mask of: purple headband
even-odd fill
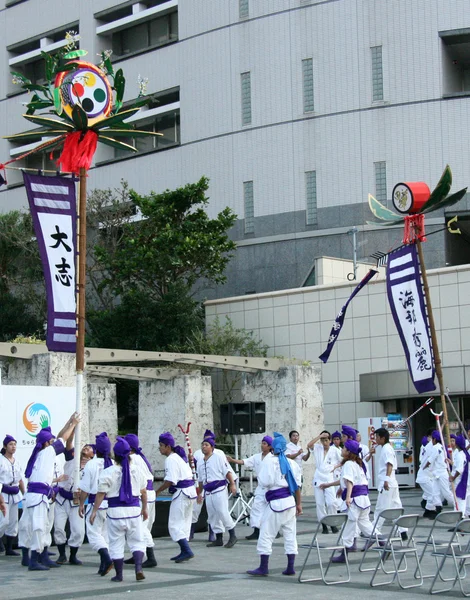
[[[266,442],[268,445],[272,446],[273,440],[274,439],[270,436],[267,435],[263,437],[262,442]]]
[[[43,444],[49,441],[55,437],[51,432],[49,427],[43,429],[36,435],[36,444],[28,461],[25,472],[25,477],[29,478],[31,476],[32,472],[38,453],[41,451]]]
[[[166,433],[162,433],[159,437],[159,443],[161,443],[169,446],[172,448],[176,447],[175,446],[175,441],[173,436],[168,432],[164,432]]]
[[[207,438],[211,438],[215,440],[215,435],[211,430],[207,429],[206,430],[204,434],[204,439]]]
[[[426,446],[429,442],[429,440],[427,436],[424,436],[421,441],[421,445]]]
[[[120,501],[130,503],[132,499],[132,487],[130,473],[129,457],[131,450],[130,446],[124,438],[118,436],[113,449],[115,456],[121,458],[122,476],[119,497]]]
[[[188,461],[185,450],[181,446],[177,445],[173,447],[173,451],[181,458],[187,463],[188,463]]]
[[[341,433],[339,431],[335,431],[335,433],[334,431],[331,437],[332,441],[335,438],[341,438]]]
[[[346,425],[342,425],[342,434],[355,441],[356,439],[356,435],[358,432],[357,430],[351,427]]]
[[[355,440],[347,439],[344,445],[347,450],[352,453],[359,456],[361,452],[361,448],[360,444],[356,441]]]
[[[464,435],[458,435],[456,436],[455,437],[455,441],[458,448],[462,450],[465,450],[466,448],[467,441]]]
[[[139,444],[139,439],[137,435],[133,434],[128,434],[124,437],[129,444],[132,450],[143,459],[147,466],[150,472],[154,473],[153,472],[152,468],[148,460],[143,453],[141,448]]]
[[[438,442],[441,443],[441,439],[440,432],[438,430],[434,430],[432,433],[432,438]]]
[[[210,444],[213,448],[215,445],[215,439],[211,437],[208,437],[203,439],[203,443],[206,442]]]
[[[111,450],[111,442],[105,431],[96,436],[95,451],[103,455],[104,461],[104,468],[107,468],[113,465],[112,460],[110,456]]]
[[[13,442],[17,442],[17,440],[12,436],[8,434],[7,434],[3,441],[3,446],[5,446],[9,443],[13,441]]]

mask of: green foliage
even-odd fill
[[[0,294],[0,301],[2,308],[0,312],[0,342],[7,342],[19,337],[26,337],[42,335],[44,330],[43,326],[44,320],[37,315],[32,314],[28,301],[21,297],[13,295],[12,293],[2,291]]]

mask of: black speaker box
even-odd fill
[[[266,404],[263,402],[250,402],[251,408],[251,433],[264,433],[266,430]]]

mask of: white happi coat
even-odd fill
[[[11,537],[15,537],[18,532],[18,505],[23,497],[21,491],[17,494],[8,494],[3,490],[3,495],[5,502],[6,513],[5,517],[0,516],[0,538],[5,534]],[[2,483],[8,486],[17,487],[24,476],[23,470],[19,461],[14,456],[12,463],[2,454],[0,454],[0,487]]]
[[[379,517],[381,511],[391,508],[402,508],[402,504],[400,499],[398,482],[396,478],[397,461],[395,451],[389,442],[382,446],[378,462],[378,495],[374,513],[374,522],[377,522],[376,531],[381,534],[381,528],[385,520]],[[391,475],[387,477],[387,467],[388,463],[392,465]],[[386,481],[388,482],[389,490],[384,489],[384,485]],[[404,528],[400,528],[400,533],[407,530]]]
[[[223,453],[221,454],[213,452],[208,459],[199,460],[197,464],[197,470],[198,480],[204,485],[211,482],[218,481],[225,482],[212,492],[204,491],[209,523],[214,533],[223,533],[225,529],[230,530],[234,528],[234,523],[229,513],[228,506],[228,496],[226,482],[227,475],[230,471],[229,465]]]
[[[103,548],[108,549],[108,537],[106,520],[108,504],[106,497],[101,504],[93,524],[91,524],[89,520],[92,510],[92,503],[89,502],[86,508],[86,528],[88,540],[94,551],[98,551]],[[82,491],[95,496],[98,492],[98,485],[99,477],[104,468],[104,458],[96,457],[87,462],[83,470],[80,482],[80,488]]]
[[[59,491],[56,495],[56,505],[54,511],[54,540],[57,545],[67,543],[67,540],[65,528],[67,520],[69,520],[70,528],[70,536],[68,540],[68,546],[77,548],[81,546],[83,542],[85,533],[85,521],[79,516],[78,505],[71,500],[65,498],[61,495],[60,490],[72,493],[77,492],[77,487],[75,484],[75,461],[73,457],[66,459],[63,470],[68,479],[58,483]],[[81,475],[82,469],[79,470]]]
[[[197,496],[195,485],[184,488],[177,488],[172,497],[170,508],[168,524],[169,532],[172,540],[176,542],[183,539],[189,540],[192,518],[193,505]],[[191,468],[178,454],[172,452],[165,460],[165,472],[164,481],[170,482],[175,485],[180,481],[189,480],[193,480]]]
[[[267,505],[267,502],[265,496],[267,490],[263,487],[258,478],[258,485],[255,490],[254,497],[250,512],[250,525],[251,527],[260,529],[262,515]],[[264,461],[273,459],[273,453],[268,453],[263,459],[263,453],[261,452],[243,460],[243,466],[254,471],[256,476],[258,477]]]
[[[356,535],[357,528],[368,537],[371,534],[373,526],[369,519],[370,505],[370,499],[368,495],[362,495],[352,498],[352,502],[349,509],[344,499],[342,503],[341,511],[348,511],[348,520],[343,531],[343,543],[348,548],[353,546]],[[347,460],[341,469],[340,486],[342,490],[347,489],[347,481],[351,482],[355,486],[367,486],[368,482],[367,478],[362,467],[352,460]]]
[[[152,490],[147,490],[147,498],[149,517],[144,523],[143,532],[147,548],[153,548],[154,544],[151,532],[153,524],[155,520],[155,506],[156,496],[152,485]],[[139,470],[147,482],[151,481],[153,485],[153,476],[143,458],[137,454],[131,454],[131,459],[133,463]]]

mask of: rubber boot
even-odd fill
[[[331,531],[334,535],[335,534],[339,533],[339,531],[338,527],[334,526],[331,526]]]
[[[157,562],[155,556],[153,547],[147,547],[146,549],[146,553],[147,559],[142,565],[143,568],[152,568],[157,566]]]
[[[221,533],[217,533],[216,535],[216,539],[213,541],[205,545],[208,547],[224,546],[223,545],[223,534]]]
[[[345,563],[346,561],[345,552],[342,550],[339,555],[332,558],[331,562],[334,563]]]
[[[247,571],[248,574],[254,576],[267,576],[269,573],[268,567],[269,559],[269,555],[260,555],[260,566],[256,569],[251,571]]]
[[[17,552],[13,550],[13,542],[15,538],[11,536],[5,536],[6,538],[6,556],[19,556],[21,555]]]
[[[77,558],[78,547],[70,547],[70,553],[69,564],[77,566],[83,565],[82,561]]]
[[[56,562],[60,565],[64,564],[67,562],[66,551],[66,545],[65,543],[63,544],[57,544],[57,547],[59,551],[59,556]]]
[[[328,527],[324,524],[322,524],[322,534],[326,534],[330,533],[328,531]]]
[[[123,580],[123,570],[124,560],[122,559],[113,559],[114,567],[116,572],[115,576],[111,578],[111,581],[116,582],[122,582]]]
[[[208,541],[211,542],[215,542],[216,540],[216,536],[213,531],[210,525],[209,526],[209,532]]]
[[[354,538],[353,545],[351,547],[347,548],[347,552],[349,553],[353,553],[358,552],[358,550],[356,542],[356,538]]]
[[[193,558],[194,554],[190,548],[188,541],[186,539],[182,539],[177,542],[180,546],[181,550],[181,554],[175,559],[175,563],[179,563],[187,561]]]
[[[40,556],[41,564],[50,568],[60,568],[60,565],[50,559],[50,557],[48,553],[48,547],[45,547],[43,551]]]
[[[132,556],[128,559],[124,560],[124,564],[129,565],[133,565],[135,564],[134,557]]]
[[[230,536],[228,541],[225,545],[224,547],[227,548],[231,548],[236,544],[238,540],[235,533],[235,528],[232,529],[228,531],[229,535]]]
[[[39,562],[38,561],[40,555],[37,551],[33,550],[32,549],[28,569],[30,571],[44,571],[49,570],[49,566],[44,565]]]
[[[189,541],[192,541],[194,539],[195,529],[196,524],[194,522],[191,526],[190,532]]]
[[[249,536],[245,536],[245,539],[248,540],[258,540],[259,538],[260,531],[259,528],[255,527],[254,526],[253,531]]]
[[[0,535],[0,552],[4,552],[5,551],[5,547],[3,541],[3,539]]]
[[[294,562],[295,564],[295,554],[288,554],[287,556],[288,560],[287,567],[282,573],[284,575],[295,575]]]
[[[113,566],[113,562],[110,557],[109,552],[107,548],[101,548],[98,552],[101,558],[101,563],[99,572],[101,576],[107,575]],[[122,574],[122,567],[121,569],[121,576]]]
[[[21,565],[25,567],[28,567],[30,563],[29,562],[29,549],[25,547],[21,547],[22,557]]]
[[[145,576],[143,572],[142,563],[144,555],[144,553],[140,551],[134,551],[133,554],[135,567],[136,581],[140,581],[145,579]]]

